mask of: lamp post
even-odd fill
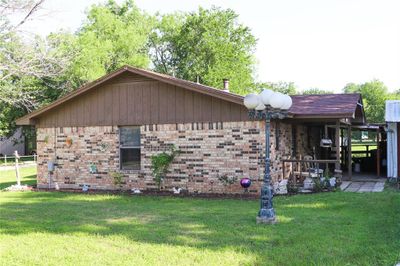
[[[274,92],[265,88],[259,95],[253,94],[248,94],[244,99],[244,104],[249,110],[249,117],[253,119],[265,120],[265,169],[263,186],[261,190],[260,209],[256,218],[257,223],[271,224],[276,223],[276,218],[275,211],[273,207],[273,191],[271,186],[270,161],[270,125],[271,119],[282,119],[288,116],[288,110],[292,104],[292,100],[290,96],[278,92]]]

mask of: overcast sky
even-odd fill
[[[400,0],[260,0],[136,0],[137,6],[151,13],[157,12],[166,13],[174,11],[189,11],[196,10],[198,6],[209,7],[213,5],[233,9],[239,14],[240,22],[250,27],[258,40],[256,56],[258,61],[257,79],[261,81],[293,81],[300,89],[319,88],[338,92],[349,82],[359,83],[375,79],[381,79],[391,90],[400,89]],[[85,11],[90,5],[103,1],[87,0],[46,0],[45,10],[51,17],[44,16],[29,25],[29,30],[44,35],[62,28],[74,31],[79,27],[85,16]]]

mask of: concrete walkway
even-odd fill
[[[342,191],[349,192],[361,192],[359,193],[366,192],[382,192],[384,188],[385,181],[369,181],[365,182],[361,181],[343,181],[340,187]]]

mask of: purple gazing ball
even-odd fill
[[[248,178],[242,178],[240,181],[240,185],[244,188],[249,188],[251,184],[251,180]]]

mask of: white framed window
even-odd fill
[[[141,161],[140,138],[140,126],[124,126],[119,128],[119,138],[120,170],[141,170],[141,164],[140,159]]]

